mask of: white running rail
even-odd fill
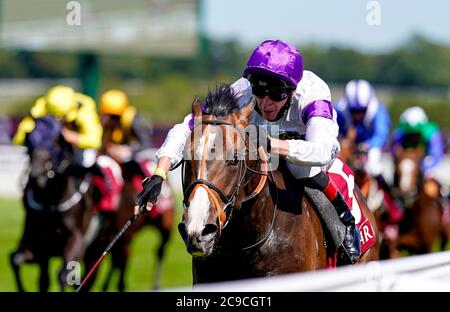
[[[407,257],[398,259],[373,262],[362,265],[341,267],[333,270],[323,270],[311,272],[289,274],[271,277],[202,285],[197,286],[193,288],[171,289],[171,291],[229,292],[288,292],[317,291],[321,292],[336,291],[412,291],[417,292],[440,291],[450,291],[450,251]]]

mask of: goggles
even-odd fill
[[[272,101],[276,101],[278,102],[283,100],[287,98],[291,92],[292,92],[293,88],[287,87],[269,87],[257,85],[252,85],[252,92],[255,96],[259,98],[263,98],[267,95]]]

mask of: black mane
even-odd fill
[[[213,93],[209,91],[204,103],[204,114],[210,114],[216,116],[226,116],[239,111],[238,99],[235,95],[233,90],[229,85],[225,84],[221,84]]]

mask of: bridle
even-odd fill
[[[206,155],[208,147],[208,136],[211,126],[219,126],[224,125],[232,127],[238,131],[242,139],[245,140],[245,134],[237,128],[235,124],[225,120],[202,120],[201,124],[206,126],[204,130],[205,136],[205,143],[203,148],[199,178],[194,181],[185,189],[183,202],[187,209],[190,203],[191,198],[197,189],[201,186],[208,194],[212,199],[217,212],[217,216],[218,232],[220,237],[222,231],[227,225],[231,218],[232,212],[235,207],[236,200],[242,187],[247,185],[251,179],[244,181],[247,170],[253,173],[259,174],[261,177],[257,186],[253,192],[242,199],[241,204],[253,198],[259,194],[266,183],[268,175],[272,173],[269,170],[269,161],[268,157],[261,147],[258,147],[258,160],[261,165],[261,171],[249,167],[246,160],[248,153],[247,147],[244,147],[242,151],[238,153],[239,169],[238,181],[234,190],[230,196],[225,195],[223,191],[213,184],[204,178],[206,163]],[[271,227],[266,237],[256,244],[248,247],[249,248],[257,245],[266,240],[272,229],[273,225],[273,219]],[[219,202],[225,203],[222,207]]]
[[[34,210],[41,211],[59,212],[62,213],[68,211],[76,205],[83,199],[83,195],[88,191],[90,182],[87,178],[77,183],[75,190],[71,194],[71,195],[54,204],[45,204],[38,202],[35,198],[35,190],[32,185],[25,188],[25,198],[30,208]],[[68,160],[63,158],[60,162],[54,158],[63,157],[50,154],[50,159],[45,161],[41,168],[46,169],[40,174],[45,174],[48,179],[52,179],[56,176],[63,174],[68,168],[70,164]],[[32,176],[30,175],[29,179],[37,180],[40,177]],[[32,164],[30,165],[35,166],[33,160],[35,156],[31,152]],[[60,153],[66,153],[63,148],[60,148]],[[54,166],[55,161],[59,164]]]

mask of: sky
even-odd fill
[[[203,21],[207,34],[219,39],[234,39],[240,42],[244,47],[253,47],[263,40],[271,38],[285,40],[294,44],[303,44],[314,43],[324,45],[336,44],[355,48],[369,52],[387,51],[396,47],[410,38],[415,33],[424,35],[430,39],[450,46],[450,1],[442,0],[380,0],[376,1],[362,0],[204,0],[204,8],[205,16]]]

